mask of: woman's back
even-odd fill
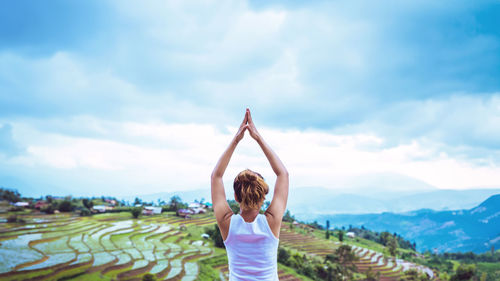
[[[211,185],[213,209],[227,251],[231,281],[242,280],[266,280],[271,281],[278,280],[277,267],[277,252],[281,222],[286,209],[289,185],[288,171],[275,153],[259,134],[251,117],[249,109],[247,109],[243,120],[235,136],[218,161],[211,175]],[[237,145],[243,137],[246,129],[261,148],[269,162],[273,171],[276,175],[273,199],[267,208],[264,215],[259,214],[270,188],[259,173],[247,169],[239,173],[233,184],[235,200],[239,203],[241,214],[246,218],[256,218],[247,224],[241,215],[234,215],[227,201],[222,178],[232,155]]]
[[[274,235],[269,226],[265,215],[259,213],[253,222],[245,222],[242,216],[238,214],[231,217],[227,239],[224,242],[228,257],[230,280],[278,280],[277,269],[277,252],[279,241]]]

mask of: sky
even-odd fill
[[[26,195],[99,195],[126,196],[183,190],[208,189],[210,173],[218,159],[233,137],[248,107],[261,134],[280,157],[289,171],[291,188],[319,186],[334,189],[359,190],[376,187],[394,190],[500,188],[500,5],[499,1],[234,1],[37,1],[19,0],[3,2],[0,11],[0,186],[16,189]],[[272,186],[276,177],[256,143],[247,134],[235,152],[224,178],[227,190],[238,171],[248,168],[261,172]]]

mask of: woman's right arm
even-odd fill
[[[264,153],[277,177],[273,198],[271,203],[265,212],[273,232],[278,237],[279,235],[279,230],[281,225],[281,221],[286,210],[289,187],[289,176],[287,170],[277,155],[263,139],[258,132],[253,122],[249,109],[247,109],[248,119],[248,130],[252,138],[256,140]]]

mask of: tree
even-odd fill
[[[470,280],[474,277],[476,276],[476,266],[473,264],[466,265],[464,264],[460,264],[457,269],[454,275],[451,276],[450,281],[466,281]]]
[[[92,214],[90,210],[86,208],[82,208],[80,214],[80,216],[90,216]]]
[[[182,201],[180,197],[176,195],[170,198],[169,206],[171,211],[176,211],[180,209],[181,209]]]
[[[289,222],[293,222],[295,221],[295,217],[292,215],[291,214],[289,210],[286,210],[286,211],[282,219],[284,221]]]
[[[278,262],[279,262],[285,265],[288,265],[289,263],[288,261],[290,257],[290,253],[284,248],[280,247],[278,249]]]
[[[93,201],[88,199],[89,198],[84,198],[83,200],[82,198],[82,203],[87,209],[91,209],[93,206]]]
[[[420,273],[415,269],[409,269],[403,273],[403,275],[400,279],[400,281],[426,281],[430,280],[428,275],[424,273]]]
[[[391,234],[389,232],[385,231],[381,233],[380,234],[380,240],[379,242],[385,246],[387,246],[387,244],[391,238]]]
[[[344,244],[337,248],[333,254],[328,254],[325,258],[325,262],[331,262],[338,265],[333,267],[333,271],[335,272],[334,276],[338,276],[338,275],[342,276],[342,280],[351,280],[354,272],[357,272],[357,268],[354,262],[358,260],[358,258],[352,250],[351,246]]]
[[[133,209],[132,207],[131,213],[133,217],[137,219],[141,214],[142,212],[142,208],[140,207],[134,207]]]
[[[9,202],[13,202],[13,203],[21,201],[21,196],[19,192],[17,190],[9,189],[3,187],[1,188],[0,189],[0,199],[5,200]]]
[[[238,212],[239,214],[240,208],[240,207],[238,203],[234,200],[227,200],[228,203],[230,208],[232,209],[233,213],[237,214]]]
[[[58,204],[58,210],[61,212],[69,212],[73,211],[74,207],[74,206],[70,200],[64,200]]]
[[[144,275],[143,276],[142,281],[155,281],[156,279],[156,277],[152,274],[148,273]]]
[[[369,266],[367,271],[364,272],[366,276],[367,277],[363,280],[366,281],[376,281],[380,280],[380,272],[378,271],[375,273],[372,268],[373,267]]]
[[[47,214],[54,214],[55,209],[56,209],[53,204],[50,204],[43,208],[42,209],[41,211],[45,212]]]
[[[343,231],[339,230],[338,233],[338,238],[340,242],[343,242],[344,238],[344,234]]]
[[[387,245],[389,252],[392,256],[396,256],[398,247],[398,243],[395,237],[390,237],[387,243]]]
[[[160,198],[158,198],[157,201],[158,206],[162,206],[165,205],[165,201]]]
[[[213,241],[215,246],[221,248],[225,248],[225,247],[220,230],[217,224],[215,224],[212,229],[209,227],[205,228],[205,232],[211,237]]]
[[[134,201],[134,206],[138,205],[142,205],[142,200],[140,198],[136,197]]]
[[[325,235],[327,240],[329,239],[330,235],[329,231],[330,227],[330,223],[328,219],[326,222],[326,231]]]

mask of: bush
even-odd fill
[[[73,203],[69,200],[65,200],[61,202],[60,202],[58,206],[58,210],[61,212],[69,212],[73,211],[74,207]]]
[[[51,205],[53,204],[49,205],[42,209],[41,211],[45,212],[47,214],[54,214],[55,209],[53,205]]]
[[[452,275],[450,280],[453,281],[461,281],[470,280],[474,277],[476,276],[476,266],[472,264],[468,265],[462,264],[460,264],[456,271],[454,275]]]
[[[278,262],[279,262],[285,265],[289,265],[289,263],[290,253],[285,249],[281,247],[279,247],[278,250]]]
[[[142,208],[140,207],[134,207],[133,209],[132,207],[131,213],[133,217],[137,219],[141,214],[142,212]]]
[[[207,227],[206,229],[205,227],[205,232],[210,236],[213,241],[215,246],[221,248],[225,248],[225,247],[221,233],[219,228],[217,224],[215,224],[213,228]]]
[[[7,222],[12,223],[24,223],[26,222],[22,219],[17,217],[19,216],[16,215],[11,215],[7,217]]]
[[[80,216],[90,216],[92,214],[90,210],[86,208],[82,208],[80,214]]]
[[[16,190],[6,188],[2,187],[1,189],[0,187],[0,199],[5,200],[9,202],[16,202],[21,201],[21,197],[20,193]]]
[[[149,273],[148,273],[144,275],[142,279],[142,281],[155,281],[156,279],[154,275]]]

